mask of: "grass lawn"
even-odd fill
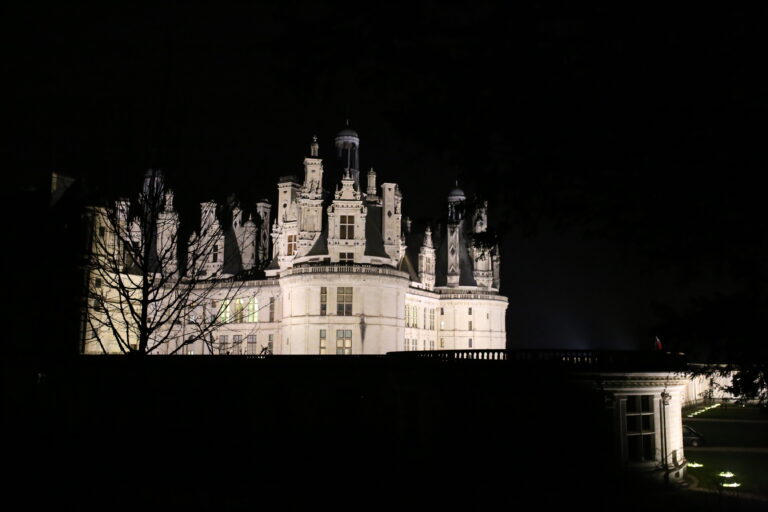
[[[689,474],[697,478],[700,487],[718,490],[718,484],[721,480],[717,474],[723,471],[730,471],[736,475],[731,479],[743,484],[735,491],[739,493],[748,493],[768,496],[768,454],[758,453],[699,452],[686,452],[686,457],[689,462],[695,461],[704,465],[700,468],[688,468]],[[728,489],[723,492],[733,494],[734,490]]]
[[[695,418],[708,419],[725,419],[748,420],[761,420],[768,421],[768,408],[763,408],[752,405],[742,407],[732,404],[727,404],[723,403],[718,407],[710,409],[705,412],[698,414]],[[699,410],[704,409],[704,405],[690,407],[684,408],[682,412],[684,419],[687,419],[688,414]]]

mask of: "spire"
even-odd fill
[[[427,225],[424,236],[423,245],[421,246],[428,248],[433,248],[433,246],[432,233],[430,228],[429,225]]]
[[[318,140],[316,135],[313,135],[313,141],[310,147],[310,156],[316,158],[318,157],[319,153],[319,147]]]
[[[372,167],[371,167],[368,173],[367,185],[367,189],[366,193],[370,196],[376,196],[376,173]]]

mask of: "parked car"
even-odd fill
[[[704,445],[705,441],[704,437],[688,425],[683,425],[683,440],[684,446],[698,447]]]

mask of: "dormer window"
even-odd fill
[[[340,215],[340,239],[354,239],[354,215]]]

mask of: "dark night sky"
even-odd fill
[[[481,1],[454,8],[437,3],[387,3],[375,9],[345,2],[339,10],[319,2],[280,2],[278,7],[189,3],[183,6],[46,5],[23,3],[6,8],[2,23],[5,78],[14,87],[3,115],[12,134],[4,143],[15,164],[15,185],[50,170],[83,177],[106,190],[132,190],[147,167],[162,167],[186,204],[235,192],[245,201],[274,196],[277,176],[298,173],[312,133],[320,137],[321,156],[331,157],[332,138],[348,114],[360,135],[363,167],[374,166],[381,180],[400,182],[405,196],[405,214],[420,220],[437,216],[454,179],[491,201],[493,223],[502,234],[503,291],[511,300],[507,319],[511,347],[633,348],[651,346],[656,304],[683,308],[691,298],[739,290],[751,281],[746,268],[764,261],[766,225],[759,179],[767,165],[764,147],[768,94],[764,75],[764,12],[741,11],[722,3],[717,10],[640,6],[620,10]],[[327,165],[326,184],[330,188],[334,169]]]

